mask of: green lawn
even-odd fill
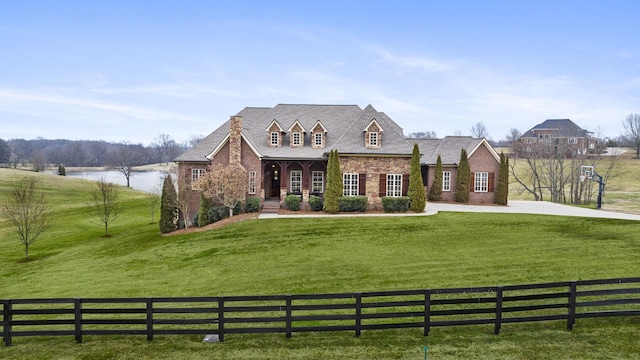
[[[92,182],[38,174],[56,214],[57,225],[29,250],[33,261],[23,262],[24,250],[19,242],[12,238],[6,223],[0,223],[0,298],[247,295],[361,291],[497,285],[599,278],[640,276],[640,225],[631,221],[526,215],[447,213],[426,217],[339,218],[250,220],[212,231],[176,236],[160,236],[157,224],[152,224],[141,193],[122,188],[126,209],[110,230],[112,238],[102,238],[103,228],[86,213]],[[65,358],[70,359],[191,359],[370,358],[423,359],[423,346],[429,345],[429,359],[477,358],[481,359],[640,358],[637,336],[640,328],[639,318],[579,320],[573,332],[567,332],[564,322],[504,325],[499,336],[492,335],[492,326],[473,326],[454,328],[434,328],[426,339],[419,330],[365,331],[359,339],[351,333],[294,334],[292,340],[280,335],[228,335],[225,344],[203,344],[197,336],[158,336],[150,343],[142,337],[85,337],[84,344],[76,344],[72,337],[50,338],[15,338],[11,347],[0,347],[0,358],[35,359]],[[0,199],[22,173],[0,168]]]

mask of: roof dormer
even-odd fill
[[[371,121],[363,131],[365,140],[365,148],[381,148],[382,134],[383,130],[374,117]]]
[[[313,126],[311,130],[311,144],[312,148],[324,148],[326,145],[326,141],[327,131],[323,124],[318,120]]]
[[[297,119],[291,126],[288,130],[290,137],[290,147],[295,147],[295,148],[304,146],[304,139],[306,132],[304,128]]]
[[[268,136],[268,147],[281,147],[282,145],[283,136],[286,132],[278,123],[275,118],[266,129]]]

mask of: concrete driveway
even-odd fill
[[[450,203],[428,202],[424,213],[418,214],[410,212],[408,213],[354,213],[342,214],[336,216],[366,217],[369,216],[417,216],[434,215],[440,212],[475,212],[498,213],[512,213],[535,214],[568,216],[619,219],[640,221],[640,215],[612,212],[601,210],[589,209],[543,201],[542,202],[530,201],[514,201],[509,201],[508,206],[474,205],[470,205]],[[322,217],[334,217],[337,215],[332,215],[321,212],[309,214],[260,214],[259,219],[272,218]]]
[[[482,212],[505,213],[513,213],[536,214],[600,218],[632,220],[640,221],[640,215],[612,212],[601,210],[589,209],[543,201],[520,201],[510,200],[508,206],[491,206],[471,205],[447,203],[431,202],[427,203],[426,210],[426,214],[433,215],[441,211],[458,212]]]

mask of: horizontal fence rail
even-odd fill
[[[577,319],[626,316],[640,316],[640,277],[488,287],[476,287],[351,293],[248,296],[122,298],[84,298],[10,299],[2,300],[2,336],[5,346],[10,346],[14,337],[51,336],[74,336],[77,342],[81,343],[85,335],[144,335],[149,340],[158,335],[216,334],[223,342],[227,334],[283,333],[288,338],[294,333],[337,331],[349,331],[360,337],[362,331],[385,329],[420,328],[426,337],[433,327],[487,324],[492,326],[495,334],[499,334],[502,324],[559,320],[566,321],[568,331],[572,329]]]

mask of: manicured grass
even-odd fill
[[[110,231],[112,238],[102,238],[103,228],[86,213],[93,182],[39,175],[58,219],[56,227],[29,250],[34,260],[23,262],[23,247],[11,237],[6,223],[0,223],[0,298],[248,295],[359,291],[497,285],[598,278],[638,276],[640,249],[640,225],[631,221],[525,215],[448,213],[427,217],[394,217],[249,220],[212,231],[175,236],[159,236],[158,224],[152,224],[141,193],[122,188],[126,209]],[[429,359],[560,358],[640,358],[637,340],[640,318],[579,320],[573,332],[566,331],[564,322],[504,325],[500,335],[492,335],[492,326],[473,326],[454,328],[434,328],[426,339],[419,330],[365,331],[359,339],[348,333],[295,334],[291,340],[281,335],[229,335],[225,344],[203,344],[198,336],[158,336],[150,343],[142,337],[86,337],[83,344],[76,344],[72,337],[52,338],[15,338],[13,347],[0,347],[0,358],[32,359],[67,358],[177,359],[312,358],[423,359],[423,346],[429,345]],[[15,171],[0,170],[0,199],[18,177]]]

